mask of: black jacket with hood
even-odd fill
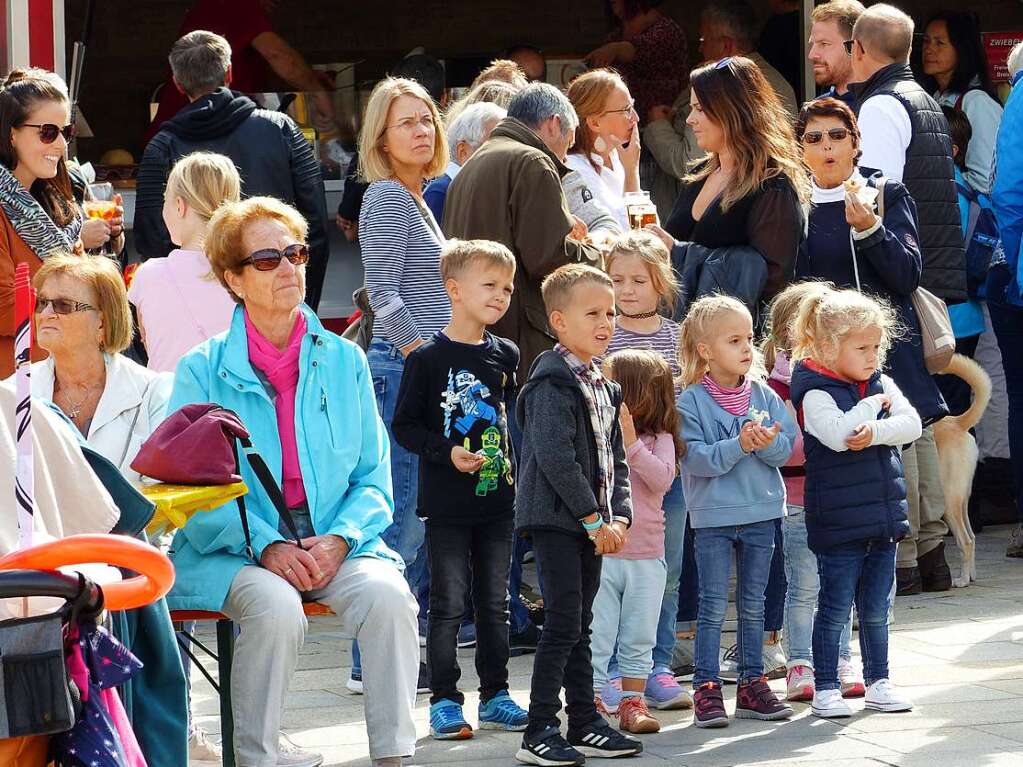
[[[599,469],[595,438],[586,402],[577,380],[563,357],[556,350],[542,352],[531,366],[529,379],[519,392],[515,414],[523,435],[515,503],[515,529],[521,535],[540,530],[550,530],[583,536],[582,519],[598,511],[607,519],[607,510],[599,510],[595,492]],[[631,489],[624,445],[618,418],[622,400],[619,385],[609,381],[611,400],[615,408],[612,442],[614,455],[614,483],[611,489],[611,516],[632,519]]]
[[[243,197],[269,195],[292,205],[304,216],[309,226],[310,263],[307,269],[306,303],[315,310],[319,302],[329,251],[326,229],[326,208],[322,177],[311,146],[292,119],[285,114],[261,109],[249,98],[223,87],[187,105],[163,125],[147,146],[138,172],[134,230],[135,245],[143,259],[165,256],[174,248],[162,218],[164,192],[171,167],[180,158],[197,150],[224,154],[233,160],[240,173]]]

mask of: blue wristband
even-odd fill
[[[598,520],[592,523],[588,523],[581,519],[581,523],[585,530],[590,531],[599,529],[604,523],[603,518],[598,515]]]

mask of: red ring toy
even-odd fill
[[[103,563],[125,568],[140,573],[140,575],[102,587],[106,608],[113,610],[126,610],[145,606],[165,596],[175,581],[174,567],[168,557],[154,547],[135,539],[112,535],[82,534],[67,537],[9,553],[0,559],[0,570],[26,569],[51,570],[70,565],[92,563]]]

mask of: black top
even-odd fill
[[[454,342],[441,332],[407,356],[391,429],[398,443],[420,456],[418,516],[446,524],[473,524],[514,515],[513,462],[507,424],[507,408],[514,403],[516,394],[515,372],[519,362],[519,351],[512,342],[486,333],[483,342],[477,345]],[[458,471],[451,461],[451,450],[457,445],[487,458],[482,468],[473,475]]]
[[[760,189],[733,203],[726,212],[721,210],[719,197],[710,203],[699,221],[693,220],[692,207],[706,180],[682,184],[679,196],[665,225],[665,230],[677,240],[693,242],[708,248],[719,248],[748,245],[758,250],[767,262],[768,274],[763,299],[770,299],[793,279],[796,254],[804,235],[804,229],[802,209],[795,191],[786,176],[780,174],[765,181]]]

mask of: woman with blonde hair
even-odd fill
[[[757,65],[745,57],[733,56],[695,70],[692,74],[691,114],[687,120],[707,157],[694,166],[692,173],[683,180],[682,189],[665,227],[665,242],[682,241],[714,250],[739,246],[749,247],[766,261],[767,275],[759,298],[769,300],[792,280],[797,251],[804,237],[804,221],[801,206],[808,198],[809,184],[799,156],[789,117]]]
[[[600,205],[615,218],[623,230],[628,231],[629,224],[624,201],[624,193],[640,191],[639,167],[640,151],[638,118],[633,99],[624,81],[618,73],[609,69],[596,69],[575,77],[566,92],[580,120],[574,142],[566,158],[566,166],[578,172]]]
[[[196,152],[179,160],[170,173],[166,186],[163,217],[172,241],[180,246],[165,258],[148,260],[138,268],[131,282],[127,298],[136,308],[139,331],[149,356],[148,367],[153,370],[173,372],[178,360],[193,346],[228,329],[235,303],[213,276],[209,262],[203,251],[206,228],[212,215],[222,203],[238,201],[240,197],[240,178],[233,162],[227,156],[206,152]]]
[[[388,432],[394,500],[393,524],[383,534],[383,541],[401,556],[407,567],[405,575],[415,593],[425,570],[425,562],[416,560],[426,534],[422,521],[417,517],[418,457],[404,449],[395,439],[391,428],[406,356],[442,329],[450,319],[450,303],[440,275],[440,254],[445,238],[423,198],[424,182],[441,175],[448,165],[449,152],[438,109],[426,91],[416,81],[389,77],[376,86],[369,101],[359,141],[360,173],[368,184],[359,219],[359,235],[368,299],[374,314],[373,336],[367,355],[377,397],[377,405]],[[357,647],[353,648],[353,665],[349,688],[359,692],[362,687],[361,665]],[[425,688],[425,665],[421,671]]]

